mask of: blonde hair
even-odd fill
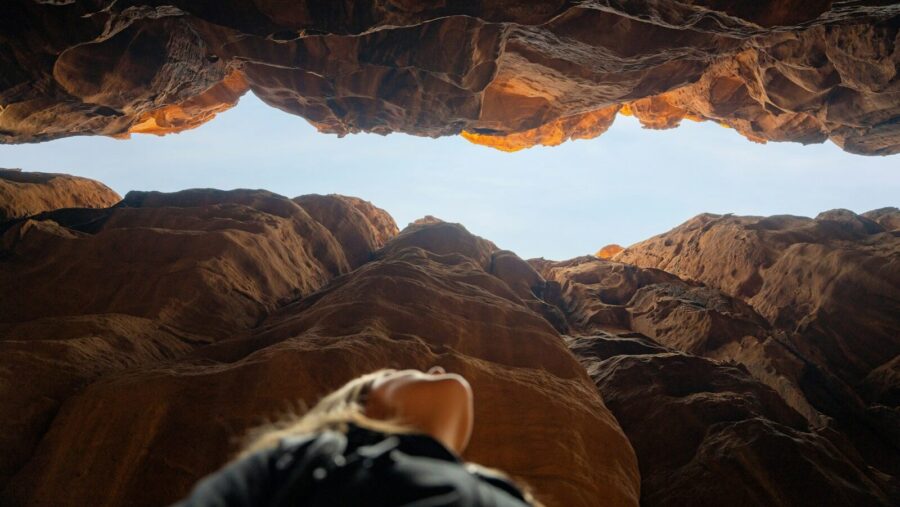
[[[396,369],[381,369],[353,379],[334,391],[320,399],[314,406],[299,417],[296,413],[290,412],[279,420],[249,430],[243,440],[245,445],[237,457],[240,458],[261,450],[276,447],[282,439],[293,436],[316,433],[329,430],[347,433],[350,423],[381,433],[414,433],[420,431],[393,419],[384,420],[371,418],[365,415],[365,407],[368,396],[376,380],[395,373]],[[521,481],[514,481],[503,471],[469,462],[465,465],[482,472],[499,476],[517,485],[528,503],[536,507],[544,506],[534,498],[528,485]]]
[[[368,429],[384,433],[409,433],[417,431],[395,420],[374,419],[365,415],[365,407],[369,392],[377,379],[396,373],[395,369],[381,369],[353,379],[334,391],[320,399],[313,407],[300,416],[290,411],[279,420],[249,430],[244,438],[244,447],[237,457],[242,457],[257,451],[277,446],[280,440],[292,436],[317,433],[330,430],[344,433],[348,432],[348,422]]]

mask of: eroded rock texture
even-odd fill
[[[897,296],[900,285],[900,240],[894,228],[898,213],[890,207],[859,215],[843,209],[823,212],[814,219],[793,216],[747,217],[701,215],[668,232],[632,246],[614,257],[618,261],[666,270],[683,278],[697,281],[749,304],[769,325],[786,331],[792,348],[857,392],[872,372],[889,364],[900,352],[900,307]],[[878,402],[877,397],[863,396],[871,402]]]
[[[475,389],[476,430],[467,458],[503,469],[527,482],[548,505],[591,506],[601,497],[615,506],[638,504],[639,478],[635,453],[583,368],[569,352],[557,331],[520,296],[527,285],[516,265],[537,276],[527,263],[457,226],[434,220],[398,231],[389,215],[363,200],[340,196],[304,195],[293,200],[263,191],[192,190],[171,194],[131,192],[118,207],[99,210],[60,210],[4,224],[0,276],[4,304],[0,306],[0,400],[4,408],[0,417],[0,502],[4,505],[89,505],[101,498],[106,505],[163,505],[185,495],[197,479],[222,465],[236,449],[231,439],[303,400],[308,404],[356,375],[383,367],[426,368],[437,363],[468,378]]]
[[[848,316],[844,327],[830,330],[830,336],[842,339],[840,353],[831,349],[834,360],[842,353],[846,364],[858,355],[872,354],[871,334],[851,332],[853,324],[886,330],[878,347],[890,359],[862,379],[844,378],[835,366],[821,360],[824,338],[819,334],[768,320],[746,301],[696,281],[689,281],[662,270],[584,256],[564,262],[531,261],[559,295],[557,302],[571,326],[567,340],[592,376],[637,451],[642,477],[642,502],[651,505],[799,505],[889,504],[897,500],[897,469],[900,459],[898,407],[891,394],[897,386],[897,335],[899,283],[895,271],[882,271],[883,280],[856,280],[872,288],[887,287],[880,304],[866,308],[865,315]],[[896,264],[898,238],[890,233],[866,239],[880,249],[856,251],[856,257],[868,257],[866,265]],[[733,249],[719,245],[706,252],[707,270],[735,263]],[[846,294],[833,298],[833,306],[850,309],[863,302],[843,300]],[[799,286],[790,277],[769,281],[787,291]],[[632,259],[642,243],[620,252],[615,260]],[[847,260],[830,264],[852,272],[855,265]],[[845,488],[831,489],[845,477],[854,477]],[[804,265],[811,259],[800,257],[791,262]],[[671,253],[657,252],[660,259],[671,259]],[[663,244],[674,231],[658,237]],[[786,257],[797,257],[797,251],[784,253]],[[823,274],[821,265],[809,269]],[[802,476],[802,486],[791,482]]]
[[[227,462],[242,431],[318,397],[356,375],[382,367],[428,367],[437,363],[470,379],[475,390],[476,432],[466,458],[503,469],[529,484],[548,506],[637,505],[898,505],[899,306],[897,209],[886,208],[859,215],[837,209],[814,218],[698,216],[672,231],[620,251],[611,259],[586,256],[559,262],[521,258],[460,226],[428,216],[399,231],[388,213],[355,197],[310,195],[289,199],[263,190],[205,191],[131,192],[113,208],[62,208],[0,223],[0,477],[0,502],[4,505],[86,505],[161,505],[183,496],[198,478]]]
[[[619,345],[627,339],[597,336],[575,340],[572,349],[579,354],[635,448],[641,465],[643,495],[641,505],[757,505],[761,506],[832,505],[890,505],[886,481],[868,468],[863,460],[808,429],[805,420],[785,404],[773,390],[755,380],[740,368],[670,351],[641,353]],[[612,341],[615,348],[596,354],[596,342]]]
[[[0,28],[0,142],[32,142],[79,134],[125,136],[132,132],[167,133],[195,127],[231,106],[249,89],[271,106],[302,116],[325,133],[400,132],[430,136],[462,134],[474,142],[508,150],[601,135],[620,111],[635,115],[647,128],[672,128],[686,119],[718,121],[755,141],[833,142],[855,154],[888,154],[900,151],[900,80],[897,76],[899,9],[895,3],[876,1],[601,1],[565,0],[425,3],[405,1],[352,2],[308,0],[293,2],[230,0],[221,2],[121,0],[70,2],[15,0],[5,3]]]
[[[120,196],[102,183],[85,178],[62,174],[26,172],[16,169],[0,169],[0,222],[11,220],[61,208],[103,208],[111,206],[121,200]]]

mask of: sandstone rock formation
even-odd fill
[[[747,303],[771,325],[785,330],[791,347],[819,368],[854,388],[875,370],[885,366],[900,354],[900,308],[896,297],[900,281],[900,237],[880,223],[846,210],[831,210],[812,219],[792,216],[748,217],[701,215],[668,232],[632,246],[614,258],[618,261],[666,270],[683,278],[697,281]],[[892,211],[875,210],[869,214],[891,227]]]
[[[671,352],[639,352],[625,348],[597,353],[595,343],[609,340],[602,335],[574,340],[573,349],[582,359],[635,448],[641,466],[642,484],[642,505],[749,505],[772,506],[821,505],[890,505],[886,482],[852,452],[848,453],[825,438],[807,429],[804,419],[787,407],[774,391],[755,381],[744,370],[697,357]]]
[[[292,200],[263,191],[190,190],[171,194],[131,192],[118,207],[99,210],[63,210],[4,224],[0,275],[4,304],[0,310],[0,379],[2,468],[0,502],[6,505],[86,505],[101,497],[109,505],[160,505],[180,498],[202,476],[220,466],[236,450],[231,439],[302,400],[308,404],[353,376],[382,367],[428,367],[436,363],[468,377],[476,392],[476,429],[468,458],[503,469],[528,482],[548,505],[594,505],[598,497],[617,505],[637,505],[640,482],[633,450],[590,380],[553,327],[520,297],[535,271],[511,253],[495,256],[496,246],[456,225],[437,221],[411,226],[398,234],[392,218],[366,201],[339,196],[302,196]]]
[[[880,225],[887,231],[895,231],[900,229],[900,209],[893,207],[886,207],[864,213],[860,216],[867,218],[876,222]]]
[[[631,505],[895,505],[900,500],[898,414],[898,235],[889,228],[897,210],[885,208],[860,216],[838,209],[815,218],[700,216],[669,232],[623,250],[612,260],[586,256],[559,262],[540,259],[526,261],[457,225],[428,216],[399,231],[388,213],[361,199],[336,195],[287,198],[266,191],[197,189],[174,193],[132,192],[113,208],[62,208],[0,223],[0,481],[2,505],[79,505],[96,503],[99,494],[107,505],[161,505],[183,496],[198,478],[222,465],[237,449],[234,439],[249,428],[314,400],[353,376],[382,367],[427,367],[437,363],[470,379],[475,389],[476,431],[466,458],[503,469],[528,483],[548,506]]]
[[[900,351],[900,237],[879,223],[846,210],[832,210],[812,219],[792,216],[756,217],[701,215],[668,232],[632,246],[615,257],[615,261],[664,270],[707,287],[700,289],[661,287],[645,289],[630,302],[634,328],[680,350],[743,363],[759,379],[780,392],[786,401],[816,425],[836,425],[871,463],[896,476],[900,468],[900,407],[894,402],[898,391],[897,358]],[[696,332],[699,317],[717,343],[699,342]],[[889,225],[892,211],[885,208],[868,214]]]
[[[121,200],[120,196],[102,183],[85,178],[61,174],[26,172],[16,169],[0,169],[0,223],[17,218],[29,216],[61,208],[103,208],[111,206]]]
[[[472,141],[507,150],[601,135],[621,112],[636,116],[647,128],[672,128],[684,119],[717,121],[756,141],[832,142],[855,154],[887,154],[899,152],[898,5],[874,0],[842,2],[780,0],[691,2],[678,0],[590,2],[567,0],[438,3],[315,1],[282,2],[230,0],[220,2],[113,0],[67,1],[13,0],[5,3],[0,35],[0,142],[32,142],[79,134],[123,136],[138,132],[162,134],[195,127],[231,106],[249,89],[269,105],[304,117],[320,130],[341,135],[356,132],[401,132],[430,136],[462,134]]]
[[[610,244],[605,246],[596,252],[595,257],[602,259],[610,259],[620,252],[624,249],[621,245],[615,244]]]
[[[895,402],[897,355],[869,375],[865,384],[857,385],[840,376],[808,351],[815,351],[817,336],[769,322],[748,304],[717,289],[661,271],[587,256],[562,262],[531,260],[541,274],[560,287],[557,304],[563,311],[571,328],[567,339],[573,351],[585,364],[636,450],[641,467],[643,504],[694,505],[793,505],[810,502],[824,505],[875,504],[888,505],[897,498],[897,468],[900,458],[898,406]],[[882,305],[857,318],[872,328],[897,326],[896,277],[881,282],[893,286]],[[869,265],[896,262],[897,237],[885,235],[873,240],[882,247],[867,251]],[[712,247],[706,252],[707,266],[729,266],[735,255],[725,247]],[[845,357],[852,358],[866,343],[859,334],[843,333]],[[831,484],[848,476],[855,477],[849,490],[831,491]],[[805,485],[822,483],[807,490],[785,479],[802,476]],[[882,350],[896,346],[896,333],[882,343]],[[771,284],[791,287],[792,279],[772,279]],[[856,304],[834,299],[833,305],[852,307]],[[616,259],[624,258],[640,244],[623,251]],[[672,232],[657,239],[664,245]],[[671,254],[660,252],[660,258],[671,260]],[[840,267],[854,269],[849,261]]]

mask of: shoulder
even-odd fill
[[[187,498],[172,507],[217,506],[241,507],[248,506],[265,505],[277,499],[282,485],[288,481],[299,465],[309,465],[313,458],[340,451],[341,439],[332,432],[301,435],[282,439],[277,446],[258,450],[234,460],[200,480]]]
[[[219,470],[206,476],[197,483],[188,497],[177,503],[174,507],[213,506],[247,506],[258,505],[266,499],[271,487],[271,473],[273,462],[278,454],[276,449],[266,449],[236,460],[229,463]]]

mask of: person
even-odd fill
[[[382,369],[356,378],[324,397],[301,417],[258,428],[249,434],[250,443],[232,463],[201,480],[187,497],[173,506],[180,507],[308,506],[503,507],[540,506],[527,489],[520,488],[503,472],[463,461],[460,456],[468,445],[473,429],[473,396],[471,386],[464,377],[435,366],[427,371]]]

